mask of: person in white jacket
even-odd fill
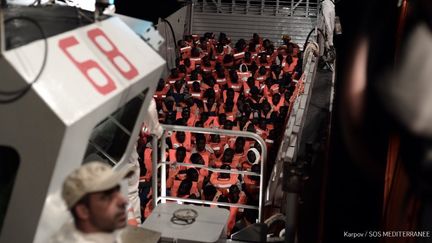
[[[137,144],[135,144],[134,148],[129,157],[129,162],[133,167],[134,172],[132,176],[128,179],[128,196],[129,206],[128,211],[133,213],[128,213],[128,221],[131,225],[136,224],[141,224],[141,210],[139,197],[138,190],[140,174],[140,168],[138,158],[139,156],[137,152]],[[143,129],[146,129],[146,132],[150,134],[155,135],[159,138],[162,136],[163,130],[158,120],[157,108],[154,99],[151,99],[150,103],[147,109],[147,113],[144,119],[144,124]]]
[[[73,218],[73,222],[68,222],[62,226],[60,230],[50,239],[50,243],[70,243],[74,242],[87,243],[115,243],[121,243],[121,237],[119,231],[127,225],[127,221],[126,208],[128,203],[127,200],[120,191],[120,184],[121,180],[130,175],[132,171],[130,166],[126,166],[118,171],[114,171],[111,166],[99,161],[93,161],[84,164],[69,175],[65,180],[63,184],[62,197],[71,213]]]
[[[333,37],[335,26],[335,4],[333,0],[323,0],[321,1],[322,11],[324,16],[325,26],[326,24],[325,32],[327,36],[327,39],[329,47],[331,50],[333,47]]]

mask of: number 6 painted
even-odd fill
[[[72,36],[59,40],[59,46],[66,55],[77,67],[82,73],[90,82],[99,93],[105,95],[116,89],[116,86],[114,82],[99,64],[93,60],[87,60],[82,62],[78,62],[72,55],[68,50],[69,48],[79,44],[78,40]],[[97,80],[101,78],[103,80]]]

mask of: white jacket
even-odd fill
[[[76,228],[73,222],[66,222],[57,233],[53,235],[49,241],[49,243],[122,243],[120,237],[119,238],[121,230],[114,233],[91,233],[89,234],[83,233]]]

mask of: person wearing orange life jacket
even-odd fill
[[[207,140],[205,135],[203,134],[196,134],[195,145],[195,146],[192,151],[194,153],[199,153],[202,157],[204,160],[206,166],[209,166],[209,162],[210,154],[209,148],[206,146],[206,142]]]
[[[204,200],[209,201],[213,201],[217,193],[217,189],[211,184],[208,184],[203,188],[203,192],[201,198]],[[209,205],[204,205],[205,207],[209,207]]]
[[[220,100],[221,95],[221,91],[222,92],[220,87],[217,83],[214,77],[210,75],[204,79],[204,82],[202,86],[204,90],[211,89],[213,89],[215,94],[215,97],[216,101]]]
[[[252,39],[249,41],[255,43],[257,45],[261,45],[261,46],[263,45],[263,41],[261,37],[260,38],[259,34],[255,33],[253,33]]]
[[[264,97],[268,99],[272,96],[272,92],[271,88],[275,82],[271,77],[270,77],[265,80],[264,86],[262,90],[263,96]]]
[[[238,162],[240,161],[234,159],[235,152],[234,149],[227,147],[226,149],[225,147],[222,156],[219,158],[220,159],[215,161],[215,166],[218,168],[225,164],[230,165],[231,168],[237,168]]]
[[[266,53],[261,53],[258,58],[257,63],[258,65],[263,66],[267,69],[265,70],[270,70],[270,66],[271,64],[269,60],[270,60],[270,57],[265,54]]]
[[[215,49],[215,55],[216,61],[222,63],[225,55],[224,49],[223,45],[219,44],[218,44]]]
[[[197,167],[193,169],[195,169],[199,172],[197,181],[198,183],[198,188],[202,189],[203,186],[206,179],[209,173],[207,168],[199,168]],[[202,156],[198,153],[192,153],[191,157],[190,158],[191,163],[197,165],[205,165],[205,162]]]
[[[167,188],[171,188],[175,179],[183,179],[186,175],[185,173],[187,168],[184,166],[179,166],[175,164],[178,163],[190,163],[190,153],[186,151],[187,150],[183,147],[178,147],[176,150],[172,149],[169,150],[169,160],[170,164],[172,164],[169,169],[169,175],[167,179]]]
[[[246,82],[243,83],[243,94],[245,97],[249,97],[250,95],[250,89],[254,86],[258,87],[259,88],[260,86],[259,82],[254,80],[254,78],[253,77],[249,77]]]
[[[246,159],[241,163],[241,169],[244,170],[250,170],[253,164],[259,164],[260,162],[261,156],[259,152],[256,148],[251,148],[247,151],[246,155]]]
[[[167,79],[166,83],[171,84],[171,85],[175,83],[175,81],[181,79],[181,77],[177,68],[173,68],[172,70],[171,68],[170,74]]]
[[[266,100],[268,99],[263,99],[263,100],[260,104],[260,110],[261,110],[260,114],[260,118],[268,120],[269,118],[270,120],[270,116],[273,110],[271,104]]]
[[[283,77],[283,73],[281,67],[277,65],[275,65],[274,68],[271,73],[272,78],[277,81],[281,80]]]
[[[267,138],[268,134],[267,122],[265,118],[260,118],[257,125],[255,125],[256,129],[256,134],[257,134],[263,138],[265,140]]]
[[[182,112],[178,111],[176,117],[177,119],[181,118],[184,119],[185,122],[187,126],[193,126],[195,122],[196,118],[197,117],[193,114],[191,114],[189,107],[185,107],[180,111]]]
[[[234,70],[230,70],[229,73],[229,79],[227,81],[227,88],[232,88],[234,91],[239,92],[241,91],[243,81],[239,79],[237,72]]]
[[[196,65],[201,65],[201,59],[204,55],[200,49],[195,46],[193,48],[192,46],[191,54],[191,58],[190,56],[191,61],[194,61]]]
[[[201,85],[199,81],[194,81],[191,86],[190,95],[191,95],[193,99],[200,100],[202,100],[203,96],[203,92],[201,88]]]
[[[233,161],[232,165],[230,166],[233,168],[237,168],[241,161],[245,155],[245,150],[246,152],[249,148],[249,143],[246,143],[246,139],[243,137],[237,137],[234,142],[228,146],[234,150]]]
[[[246,64],[242,64],[239,66],[239,70],[236,72],[237,74],[238,79],[240,83],[246,82],[249,77],[252,77],[252,73],[248,70],[248,66]]]
[[[229,69],[234,66],[234,59],[233,55],[229,54],[225,54],[227,55],[224,55],[222,63],[224,67],[225,68]]]
[[[215,66],[215,62],[210,60],[209,56],[205,55],[202,59],[201,64],[201,68],[203,72],[207,73],[211,73],[214,69]]]
[[[260,93],[259,89],[255,86],[250,89],[250,97],[246,98],[246,100],[250,105],[252,109],[257,110],[259,109],[259,104],[262,100],[263,98],[260,94]]]
[[[201,112],[205,112],[207,113],[211,116],[216,116],[218,113],[218,105],[215,99],[215,97],[214,90],[210,89],[208,89],[207,88],[206,93],[213,93],[209,95],[208,96],[204,101],[203,107],[203,111]],[[207,91],[211,91],[212,92],[207,92]]]
[[[216,70],[215,75],[216,73],[216,83],[221,87],[225,86],[227,82],[227,79],[225,74],[225,70],[223,69],[218,69],[220,70]]]
[[[180,62],[180,64],[185,66],[186,70],[187,75],[188,74],[191,74],[192,71],[195,70],[196,64],[195,66],[195,62],[190,60],[190,58],[186,58]]]
[[[228,198],[231,203],[244,204],[246,204],[247,200],[247,198],[246,194],[242,191],[241,191],[237,185],[231,185],[229,189]],[[237,207],[230,207],[230,213],[227,225],[227,235],[231,234],[236,222],[237,216],[238,211],[239,213],[239,208]]]
[[[221,108],[220,111],[226,115],[226,119],[232,122],[236,122],[235,121],[237,117],[237,109],[236,105],[233,100],[229,99],[227,99],[225,103]],[[233,128],[232,130],[237,130]]]
[[[224,192],[228,190],[228,189],[231,185],[235,185],[240,183],[238,179],[238,174],[233,173],[219,172],[214,172],[210,177],[210,183],[218,189]],[[225,170],[231,170],[231,167],[227,164],[223,164],[220,168],[220,169]]]
[[[254,76],[255,80],[259,82],[261,84],[263,84],[268,77],[268,73],[265,67],[264,66],[260,66]],[[261,89],[261,86],[260,87]]]
[[[228,99],[229,100],[232,100],[233,102],[237,103],[238,99],[240,95],[239,93],[235,92],[233,88],[227,88],[229,89],[224,90],[222,94],[222,103],[226,103]]]
[[[211,134],[210,137],[210,141],[209,145],[213,152],[210,156],[210,160],[209,165],[212,166],[214,165],[217,158],[221,155],[223,148],[224,144],[221,143],[221,140],[220,135],[216,134]]]
[[[179,147],[185,147],[186,150],[189,151],[191,150],[191,134],[190,132],[176,131],[178,132],[173,132],[173,133],[170,138],[171,139],[172,149],[176,149]]]
[[[279,112],[280,107],[284,105],[284,98],[278,93],[274,93],[276,94],[273,94],[271,101],[271,106],[273,111]]]
[[[163,79],[159,79],[159,80],[154,96],[155,99],[160,100],[161,100],[166,97],[167,92],[168,93],[170,86],[168,83],[167,85]]]
[[[253,200],[257,200],[259,195],[260,185],[260,178],[259,176],[249,175],[245,175],[243,178],[243,182],[245,190],[247,197],[252,199]],[[261,165],[259,164],[253,164],[251,167],[251,172],[254,172],[260,174],[261,170]]]
[[[186,171],[186,176],[180,180],[175,180],[173,186],[171,190],[171,195],[175,197],[178,196],[177,193],[178,190],[181,185],[181,181],[190,181],[192,182],[192,186],[190,192],[192,194],[196,194],[197,197],[201,195],[200,191],[201,189],[198,184],[199,174],[198,170],[194,168],[188,168]]]
[[[295,69],[298,63],[298,58],[296,57],[292,57],[292,55],[288,55],[285,60],[285,61],[282,66],[283,68],[283,72],[288,74],[293,75]]]

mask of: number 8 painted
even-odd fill
[[[98,48],[110,61],[122,75],[124,77],[128,80],[132,79],[138,75],[138,72],[134,65],[122,54],[114,44],[106,35],[101,29],[96,28],[87,32],[88,36]]]

